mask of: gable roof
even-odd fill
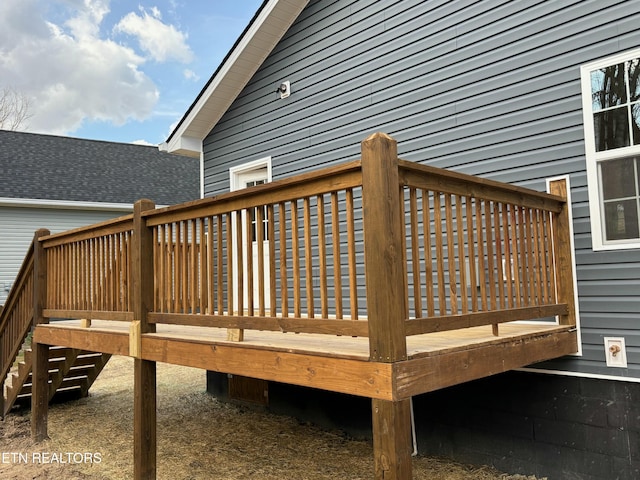
[[[157,147],[0,130],[0,199],[38,199],[46,203],[73,202],[95,202],[117,204],[132,204],[142,198],[149,198],[159,205],[170,205],[200,198],[199,162],[192,158],[160,152]]]
[[[202,142],[240,93],[310,0],[265,0],[245,30],[184,115],[165,143],[160,145],[160,149],[164,151],[197,157],[199,158]]]

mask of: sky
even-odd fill
[[[21,130],[32,132],[128,143],[157,144],[164,142],[251,20],[263,0],[0,0],[0,89],[9,88],[28,98],[30,117]]]

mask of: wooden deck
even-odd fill
[[[134,478],[156,478],[156,361],[369,397],[372,401],[374,458],[376,479],[411,479],[410,402],[412,396],[577,352],[573,267],[566,188],[562,181],[550,182],[552,195],[399,160],[394,139],[377,133],[362,142],[362,159],[245,190],[160,209],[146,199],[136,203],[133,215],[62,233],[37,232],[0,318],[0,366],[5,379],[30,329],[35,328],[31,365],[22,369],[21,380],[31,377],[32,435],[38,441],[47,437],[47,411],[51,385],[50,346],[70,347],[65,366],[71,368],[79,350],[134,357]]]
[[[141,359],[168,363],[340,392],[385,400],[397,400],[520,367],[536,362],[575,352],[576,338],[575,329],[569,326],[513,323],[502,326],[500,336],[496,337],[489,326],[411,336],[407,342],[408,360],[391,364],[369,360],[369,343],[367,338],[335,337],[325,335],[251,331],[245,332],[243,342],[228,341],[225,329],[191,326],[159,325],[156,332],[142,335]],[[129,356],[129,327],[121,322],[93,321],[90,328],[82,327],[81,322],[72,320],[37,326],[34,339],[40,343],[62,346],[118,355]]]

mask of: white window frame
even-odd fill
[[[604,151],[596,152],[594,133],[593,113],[591,93],[591,78],[590,73],[595,70],[610,66],[640,57],[640,48],[601,59],[581,66],[581,80],[586,163],[592,242],[593,251],[610,250],[635,249],[640,248],[640,239],[610,240],[605,240],[604,213],[602,206],[602,189],[599,179],[598,164],[603,161],[632,156],[640,156],[640,145],[633,146]]]

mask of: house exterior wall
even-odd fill
[[[17,207],[0,206],[0,305],[4,304],[36,231],[41,228],[45,228],[55,233],[99,222],[127,214],[121,211],[108,211],[64,209]]]
[[[640,387],[640,250],[593,251],[590,225],[581,92],[580,65],[640,47],[640,4],[639,0],[527,1],[336,1],[312,0],[203,143],[205,196],[229,191],[229,168],[267,156],[271,157],[273,180],[359,157],[361,140],[379,130],[397,139],[399,155],[405,159],[545,191],[547,178],[566,175],[570,177],[582,354],[534,366],[538,371],[562,373],[558,376],[514,372],[415,398],[421,452],[453,456],[463,461],[490,463],[507,471],[566,479],[638,478],[640,467],[637,452],[639,438],[637,400]],[[327,417],[332,402],[319,400],[320,391],[304,396],[294,387],[272,385],[269,396],[273,409],[308,417]],[[603,338],[625,337],[628,368],[606,367]],[[219,392],[227,376],[209,372],[209,388]],[[291,81],[291,96],[281,100],[275,89],[285,80]],[[371,413],[359,408],[365,419]]]
[[[580,83],[580,66],[590,61],[638,47],[640,4],[636,1],[513,2],[493,0],[484,2],[344,1],[328,2],[312,1],[203,143],[205,195],[229,191],[229,168],[270,155],[274,179],[358,157],[359,142],[374,131],[383,131],[395,137],[402,158],[545,191],[545,179],[563,174],[570,176],[583,356],[553,361],[539,368],[640,379],[640,250],[594,252],[591,244]],[[606,367],[603,340],[604,336],[625,337],[628,369]],[[274,90],[284,79],[291,82],[291,96],[282,100]]]

